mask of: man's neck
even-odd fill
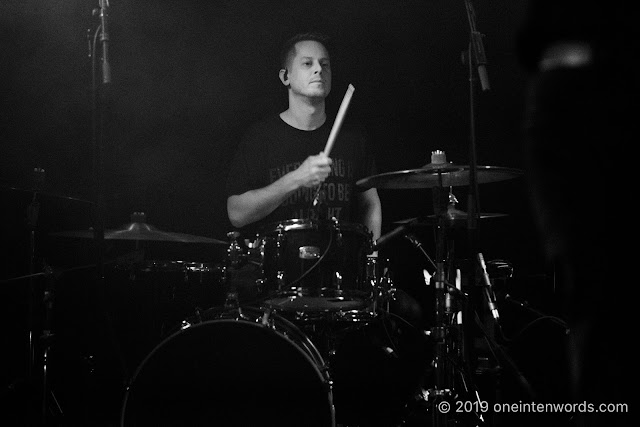
[[[280,116],[285,122],[291,126],[301,130],[314,130],[323,125],[326,119],[325,108],[325,104],[324,100],[315,103],[301,100],[290,97],[289,102],[289,108],[280,114]]]

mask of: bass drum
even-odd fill
[[[225,318],[225,313],[217,309],[208,310],[196,319],[185,320],[184,327],[161,342],[143,361],[136,371],[126,390],[121,415],[121,426],[161,425],[165,426],[180,425],[252,426],[262,425],[335,427],[335,420],[331,386],[323,359],[313,344],[296,326],[277,315],[252,308],[242,308],[242,318]]]

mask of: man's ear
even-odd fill
[[[281,69],[279,72],[279,77],[282,83],[286,86],[290,85],[289,84],[288,72],[287,69]]]

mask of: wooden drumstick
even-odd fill
[[[354,85],[350,84],[349,85],[339,109],[335,120],[326,144],[325,148],[323,152],[328,157],[331,151],[345,116],[354,91],[355,91]],[[317,205],[322,184],[320,184],[316,190],[315,196],[313,200],[313,206]]]
[[[330,153],[345,116],[354,91],[356,90],[353,85],[349,84],[349,85],[339,109],[335,120],[328,139],[323,153],[328,157]]]

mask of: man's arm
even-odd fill
[[[362,222],[372,233],[374,242],[381,236],[382,214],[382,208],[378,193],[376,188],[371,188],[359,194],[358,200],[360,211],[362,214]]]
[[[332,160],[322,153],[314,156],[309,156],[296,170],[292,171],[265,187],[248,191],[241,194],[228,197],[227,202],[228,216],[232,225],[239,228],[257,221],[265,217],[275,210],[288,196],[301,187],[313,187],[322,183],[330,173]]]
[[[291,192],[295,191],[292,180],[282,178],[266,187],[260,189],[250,190],[242,194],[230,196],[227,200],[227,206],[228,216],[232,225],[239,228],[259,220],[265,217],[276,209],[288,196]]]

